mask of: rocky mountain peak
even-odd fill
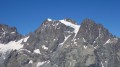
[[[96,24],[94,20],[87,18],[83,20],[81,24],[81,25],[85,26],[83,25],[92,25]]]
[[[0,31],[2,32],[6,32],[4,31],[8,32],[9,32],[9,31],[13,33],[13,32],[17,32],[16,27],[9,27],[9,26],[4,24],[0,24]]]
[[[108,39],[113,38],[113,36],[107,29],[102,26],[104,25],[99,24],[94,21],[90,19],[84,19],[81,24],[80,28],[76,37],[76,39],[80,38],[78,39],[82,38],[80,39],[83,40],[84,43],[83,44],[87,45],[91,45],[95,46],[96,45],[102,46]],[[98,39],[101,43],[102,44],[98,44],[97,40],[98,42]]]
[[[11,27],[7,25],[4,24],[0,24],[0,43],[7,43],[14,40],[20,39],[22,36],[23,35],[20,35],[17,31],[16,27]]]
[[[77,25],[72,19],[68,19],[58,20],[46,19],[37,30],[28,35],[28,37],[22,38],[18,41],[17,42],[15,41],[8,43],[6,41],[2,41],[7,43],[5,47],[4,44],[0,44],[4,46],[0,47],[2,49],[0,54],[0,66],[5,67],[119,67],[120,63],[120,49],[119,51],[120,45],[120,39],[116,37],[113,36],[107,29],[103,27],[103,25],[95,23],[96,22],[90,19],[86,19],[80,24],[82,25]],[[2,52],[3,51],[3,47],[6,48],[8,44],[10,47],[12,44],[16,44],[20,47],[19,48],[15,50],[15,47],[13,51],[8,49],[7,50],[6,52]],[[1,24],[0,28],[3,33],[3,30],[4,32],[3,27]],[[9,36],[14,37],[13,35],[8,34]],[[10,31],[12,27],[9,27]],[[7,40],[7,38],[3,38],[6,40]],[[8,54],[7,51],[9,51],[10,52]],[[13,39],[9,39],[10,41]],[[6,34],[5,37],[7,36],[8,37]]]

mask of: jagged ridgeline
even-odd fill
[[[48,19],[43,22],[39,28],[30,34],[25,36],[23,36],[17,32],[16,28],[14,27],[10,27],[6,25],[2,24],[0,24],[0,67],[120,67],[120,39],[117,37],[113,35],[105,28],[100,24],[95,23],[93,20],[89,19],[84,19],[80,25],[77,24],[74,20],[67,18],[68,19],[60,20],[56,20]]]

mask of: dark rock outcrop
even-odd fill
[[[17,40],[21,38],[22,36],[22,35],[18,33],[16,27],[9,27],[9,26],[4,24],[0,24],[0,43],[5,43],[5,44],[11,41]]]

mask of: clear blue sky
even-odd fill
[[[19,32],[24,35],[30,32],[32,32],[39,27],[42,22],[46,19],[49,18],[58,20],[61,19],[67,18],[71,18],[75,20],[76,20],[79,25],[84,18],[88,18],[92,19],[98,23],[105,25],[103,26],[110,30],[109,31],[115,35],[120,37],[120,0],[0,0],[0,24],[6,24],[12,26],[16,26]]]

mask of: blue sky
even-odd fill
[[[17,27],[18,31],[19,32],[24,35],[30,33],[28,32],[32,32],[39,27],[42,22],[46,19],[49,18],[57,20],[67,18],[71,18],[73,19],[80,24],[84,18],[88,18],[92,19],[98,23],[99,23],[103,24],[105,28],[106,28],[112,33],[115,35],[120,37],[120,0],[0,0],[0,24],[6,24],[8,25]]]

